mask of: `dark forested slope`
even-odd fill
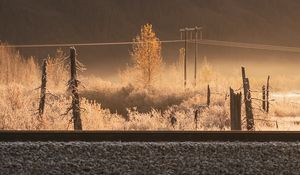
[[[12,43],[40,43],[63,42],[81,42],[126,40],[130,40],[138,31],[140,26],[147,22],[153,23],[160,37],[170,39],[178,37],[178,30],[180,27],[197,25],[205,26],[205,32],[204,36],[211,39],[232,40],[277,44],[296,45],[300,45],[300,36],[298,33],[300,26],[299,18],[300,14],[300,1],[292,0],[279,1],[273,0],[88,0],[62,0],[58,1],[48,0],[0,0],[0,40]]]

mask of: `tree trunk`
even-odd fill
[[[80,103],[78,89],[77,71],[76,66],[76,51],[74,47],[71,47],[70,50],[71,71],[71,77],[70,84],[72,92],[72,107],[74,126],[74,130],[82,130],[82,126],[80,110]]]

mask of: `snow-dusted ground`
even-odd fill
[[[3,174],[300,174],[300,143],[282,143],[278,142],[264,143],[219,142],[214,142],[194,143],[190,142],[176,143],[132,143],[110,142],[96,142],[92,143],[82,142],[62,142],[58,143],[50,142],[0,142],[0,173]]]

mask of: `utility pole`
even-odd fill
[[[197,81],[196,82],[197,78],[197,54],[198,46],[197,48],[198,44],[197,42],[198,36],[198,30],[195,30],[195,52],[194,67],[194,87],[196,87]]]
[[[183,64],[184,68],[183,67],[184,75],[184,88],[186,88],[187,80],[187,44],[188,32],[188,28],[182,28],[184,29],[180,29],[181,36],[181,40],[183,39],[182,37],[184,34],[184,46],[185,44],[184,48],[185,46],[184,53],[184,66]]]
[[[195,34],[195,52],[194,67],[194,85],[196,88],[197,78],[197,60],[198,44],[198,34],[200,34],[200,40],[202,40],[202,27],[197,27],[197,25],[194,29],[196,30],[194,30]]]
[[[188,32],[185,28],[185,34],[184,32],[185,38],[185,47],[184,62],[184,88],[186,88],[187,80],[187,38]]]
[[[184,33],[185,50],[184,55],[184,87],[186,87],[187,81],[187,52],[188,32],[190,32],[191,36],[190,40],[192,40],[193,32],[195,32],[195,52],[194,69],[194,84],[196,87],[197,71],[197,59],[198,39],[197,41],[199,32],[200,30],[200,38],[202,41],[202,30],[201,32],[202,27],[196,27],[192,28],[186,28],[180,29],[181,37],[181,41]]]

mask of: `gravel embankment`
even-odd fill
[[[180,143],[132,143],[110,142],[97,142],[93,143],[79,142],[58,143],[50,142],[0,142],[0,174],[300,174],[300,143],[252,143],[230,142],[216,142],[194,143],[190,142]]]

